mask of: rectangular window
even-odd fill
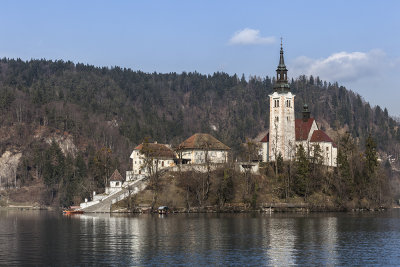
[[[278,99],[274,99],[274,105],[275,109],[277,107],[279,107],[279,100]]]

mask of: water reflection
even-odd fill
[[[296,239],[294,232],[294,228],[295,220],[288,218],[272,218],[268,221],[270,222],[268,226],[269,231],[269,244],[267,252],[269,265],[280,266],[287,266],[295,264],[294,252],[294,248]]]
[[[396,265],[400,263],[400,241],[399,210],[382,214],[294,214],[207,214],[133,215],[86,214],[71,216],[62,216],[57,213],[47,212],[36,212],[0,211],[0,265],[127,265],[127,266],[160,264],[205,265],[266,265],[279,266],[302,265],[366,265],[381,264]]]

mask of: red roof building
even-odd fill
[[[306,149],[310,148],[311,150],[310,154],[312,155],[312,150],[315,145],[319,145],[322,150],[323,150],[324,164],[330,166],[336,166],[337,151],[337,147],[333,140],[323,131],[319,129],[316,123],[315,119],[310,117],[310,113],[306,104],[303,111],[303,119],[295,119],[295,140],[296,146],[303,145]],[[260,140],[261,146],[262,144],[260,153],[262,154],[263,161],[269,161],[269,132]]]
[[[184,141],[178,146],[178,150],[187,149],[200,149],[205,150],[203,149],[212,150],[230,150],[230,148],[209,134],[201,133],[196,133]]]
[[[162,144],[154,143],[143,143],[139,145],[133,150],[138,150],[143,154],[148,157],[157,158],[162,159],[160,158],[167,159],[171,159],[176,158],[174,151],[166,145]]]
[[[313,132],[310,142],[321,142],[332,143],[334,148],[336,145],[333,141],[326,133],[321,130],[317,130]]]
[[[196,133],[184,141],[178,146],[177,151],[179,155],[180,159],[191,164],[203,164],[207,161],[210,163],[226,163],[228,159],[228,155],[230,148],[214,137],[209,134],[201,133]]]
[[[295,131],[296,141],[299,141],[308,140],[311,128],[312,128],[314,122],[315,122],[314,118],[308,118],[307,120],[301,119],[296,119],[295,122]]]
[[[269,142],[269,133],[267,133],[261,140],[260,142],[265,143]]]

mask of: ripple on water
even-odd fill
[[[400,265],[400,239],[399,210],[383,214],[379,213],[366,215],[338,213],[322,214],[274,214],[266,216],[265,214],[196,214],[188,215],[182,214],[160,217],[153,215],[112,216],[108,215],[85,215],[73,217],[65,217],[52,213],[25,213],[17,212],[0,215],[0,265],[82,265],[86,264],[101,265],[248,265],[329,265]]]

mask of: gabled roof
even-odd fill
[[[268,142],[269,142],[269,131],[260,141],[261,142],[265,142],[263,143]]]
[[[153,143],[143,143],[134,148],[136,149],[134,150],[138,150],[146,156],[154,158],[176,158],[174,151],[167,146],[163,144]]]
[[[110,178],[110,181],[124,181],[123,177],[121,175],[117,169],[113,172],[113,173]]]
[[[303,119],[296,119],[295,122],[295,131],[296,141],[298,141],[307,140],[313,123],[314,122],[314,118],[308,118],[307,121],[303,121]]]
[[[187,139],[178,146],[178,150],[183,149],[201,149],[220,150],[230,150],[230,148],[209,134],[201,133],[196,133]]]
[[[321,130],[315,130],[312,135],[310,142],[328,142],[332,143],[335,148],[336,146],[336,144],[334,144],[333,140],[324,132]]]

